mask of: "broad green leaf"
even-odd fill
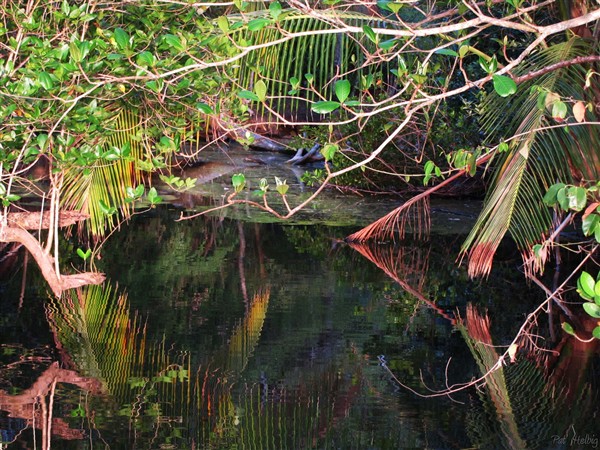
[[[378,46],[383,50],[388,51],[394,47],[398,41],[395,39],[391,39],[380,42],[379,42]]]
[[[559,101],[554,102],[552,106],[552,110],[551,114],[554,119],[563,120],[566,116],[568,111],[567,110],[567,105],[563,102],[559,100]]]
[[[238,97],[249,100],[254,101],[259,101],[259,97],[253,92],[247,90],[243,90],[237,93]]]
[[[339,149],[339,146],[336,144],[328,143],[321,149],[321,153],[325,159],[327,161],[331,161],[333,158],[335,154]]]
[[[342,105],[338,102],[332,101],[320,101],[315,103],[311,106],[311,110],[319,114],[327,114],[332,112],[339,108]]]
[[[567,194],[568,192],[568,187],[566,186],[561,189],[559,189],[556,196],[558,203],[560,206],[562,210],[567,211],[569,210],[569,198]]]
[[[338,80],[334,86],[334,90],[339,102],[342,103],[347,99],[350,93],[351,87],[351,83],[347,80]]]
[[[544,204],[551,207],[555,205],[557,202],[557,195],[559,191],[565,187],[565,183],[558,183],[551,186],[550,187],[545,195],[544,194],[543,200]]]
[[[282,7],[279,1],[273,1],[269,6],[269,11],[273,19],[276,20],[278,19],[282,12]]]
[[[365,34],[372,42],[377,44],[378,40],[377,36],[371,27],[367,25],[365,25],[361,28],[363,28],[363,31]]]
[[[466,55],[470,50],[470,49],[469,45],[461,45],[458,50],[458,54],[460,58],[464,58]]]
[[[600,226],[600,215],[593,213],[585,217],[582,221],[582,229],[585,236],[590,236],[596,232],[596,228]]]
[[[265,100],[267,91],[267,87],[264,81],[262,80],[258,80],[255,84],[254,88],[254,92],[256,95],[258,100],[262,102]]]
[[[247,26],[249,30],[253,32],[258,31],[262,29],[271,23],[271,19],[262,18],[258,18],[250,21]]]
[[[83,56],[81,51],[79,47],[75,41],[69,43],[69,53],[71,58],[74,63],[78,63],[82,62]]]
[[[217,24],[219,28],[222,32],[226,34],[229,32],[230,28],[228,18],[225,16],[220,16],[217,20]]]
[[[116,28],[113,35],[118,49],[122,51],[128,49],[130,44],[130,38],[126,31],[119,27],[120,28]]]
[[[80,256],[84,261],[88,259],[91,254],[91,249],[87,249],[87,251],[85,252],[80,248],[78,248],[77,251],[78,256]]]
[[[501,75],[493,75],[493,85],[496,93],[502,97],[507,97],[514,94],[517,90],[517,86],[514,80],[509,77]]]
[[[196,108],[203,113],[208,114],[214,114],[214,112],[212,108],[207,104],[203,102],[199,102],[196,104]]]
[[[105,215],[110,216],[112,215],[116,212],[116,208],[114,207],[109,207],[103,200],[99,200],[98,204],[99,204],[100,209]]]
[[[578,287],[577,292],[583,297],[589,300],[593,299],[595,295],[595,281],[593,277],[587,272],[583,271],[578,280]]]
[[[593,331],[592,334],[596,339],[600,339],[600,326],[596,326]]]
[[[600,319],[600,306],[594,303],[588,302],[587,302],[583,304],[583,308],[589,316],[590,316],[596,319]]]
[[[567,322],[563,322],[562,325],[562,329],[567,333],[571,335],[575,335],[573,327],[568,323]]]
[[[449,56],[458,57],[459,55],[457,52],[451,49],[447,48],[441,48],[443,49],[436,50],[435,53],[437,54]]]
[[[147,196],[148,200],[151,204],[153,206],[161,202],[162,198],[158,195],[156,188],[152,187],[149,191]]]
[[[136,61],[138,65],[143,66],[147,66],[151,67],[155,65],[156,61],[156,59],[152,53],[148,51],[143,51],[137,56],[137,60]]]
[[[164,36],[164,40],[170,48],[178,52],[182,52],[184,49],[184,47],[179,37],[175,35],[171,34],[168,34]]]
[[[46,72],[40,72],[38,75],[38,80],[40,84],[40,85],[45,88],[43,89],[50,90],[54,87],[54,85],[53,81],[50,75]]]
[[[569,208],[575,211],[581,211],[586,206],[587,200],[587,192],[585,188],[577,186],[573,186],[568,189],[567,194],[568,199],[569,197]]]
[[[245,185],[245,177],[243,173],[237,173],[239,174],[234,174],[232,177],[232,184],[236,193],[242,191]]]

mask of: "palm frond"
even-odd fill
[[[538,106],[538,92],[548,91],[557,94],[563,99],[584,99],[585,69],[579,66],[569,66],[546,74],[534,80],[522,84],[514,97],[504,98],[491,94],[483,105],[482,127],[490,140],[498,140],[505,136],[518,136],[511,145],[511,151],[503,155],[495,170],[491,189],[485,201],[483,210],[463,246],[462,255],[469,255],[469,275],[474,276],[487,275],[491,269],[493,256],[502,239],[508,231],[526,257],[530,255],[533,244],[542,240],[552,227],[551,213],[541,200],[548,187],[557,182],[574,183],[598,179],[598,165],[589,162],[597,161],[600,141],[596,127],[574,124],[567,128],[558,126],[554,120],[547,117],[544,105]],[[591,50],[588,44],[575,38],[568,41],[552,45],[534,56],[523,68],[523,74],[541,67],[547,67],[562,61],[588,54]]]
[[[138,184],[141,180],[141,173],[134,161],[143,159],[145,150],[140,138],[141,130],[139,112],[128,109],[122,109],[117,112],[112,122],[115,131],[101,144],[104,151],[108,151],[112,147],[116,147],[122,150],[128,146],[130,150],[130,156],[111,161],[99,157],[92,165],[83,167],[79,166],[73,166],[64,170],[64,179],[62,205],[68,209],[78,210],[88,214],[87,229],[92,236],[102,236],[106,230],[116,226],[118,219],[117,215],[107,215],[102,209],[101,202],[110,207],[114,206],[119,209],[123,218],[128,218],[131,213],[131,206],[124,201],[126,196],[126,188]]]

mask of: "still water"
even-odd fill
[[[598,448],[598,346],[579,345],[558,335],[549,352],[522,349],[516,359],[483,383],[450,396],[431,396],[439,390],[477,378],[497,360],[525,317],[543,298],[538,289],[528,286],[516,269],[520,258],[509,248],[504,249],[488,281],[471,281],[455,263],[462,236],[434,234],[428,242],[405,242],[400,245],[354,248],[340,241],[353,229],[315,225],[258,224],[213,217],[175,223],[179,213],[169,208],[159,208],[134,220],[108,240],[96,265],[108,275],[105,284],[68,292],[60,299],[52,299],[32,263],[26,263],[22,248],[3,260],[0,289],[0,448],[111,449],[322,449],[477,448]],[[77,242],[63,242],[63,255],[75,254]],[[84,269],[75,255],[66,265]],[[547,324],[540,323],[540,334],[547,334]]]

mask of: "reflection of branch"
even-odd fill
[[[17,395],[10,395],[0,389],[0,410],[8,412],[10,417],[25,419],[27,423],[27,427],[41,424],[43,434],[46,438],[42,448],[49,449],[50,432],[64,439],[83,439],[82,430],[71,429],[68,424],[59,418],[52,419],[52,397],[57,383],[65,383],[74,385],[86,391],[97,393],[101,392],[102,386],[98,380],[80,376],[77,372],[60,368],[57,362],[53,362],[37,379],[30,388]],[[39,417],[41,413],[36,407],[42,401],[42,410],[48,420],[43,421],[44,417]],[[46,405],[46,396],[50,396],[50,403]]]

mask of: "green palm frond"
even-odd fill
[[[566,128],[549,117],[543,103],[538,107],[539,92],[549,92],[559,95],[564,101],[585,99],[587,94],[584,90],[586,71],[581,66],[573,65],[550,72],[536,79],[522,84],[514,97],[504,98],[491,94],[483,106],[482,127],[491,140],[499,140],[504,136],[516,136],[511,145],[511,150],[503,155],[496,167],[491,189],[485,201],[484,208],[463,246],[463,255],[468,254],[470,276],[488,275],[494,254],[502,238],[508,231],[525,255],[530,254],[533,243],[541,241],[551,228],[552,218],[548,209],[541,200],[548,187],[559,181],[576,184],[598,179],[598,156],[600,140],[598,129],[590,125],[573,124]],[[566,42],[552,45],[536,55],[523,67],[523,74],[542,67],[548,67],[559,62],[590,54],[591,50],[588,44],[579,39],[572,39]]]
[[[88,214],[90,218],[86,223],[89,233],[93,236],[102,236],[106,230],[116,226],[118,219],[117,214],[107,215],[101,206],[101,201],[105,206],[119,208],[124,219],[131,215],[131,205],[125,202],[126,188],[138,184],[141,180],[141,174],[134,161],[143,159],[145,150],[140,138],[141,130],[139,113],[129,109],[121,109],[116,115],[112,123],[114,130],[101,145],[104,151],[108,151],[113,147],[123,150],[128,147],[130,151],[129,155],[113,160],[98,158],[93,165],[82,166],[73,166],[64,170],[64,180],[62,205],[68,209],[78,210]]]
[[[320,17],[309,16],[294,10],[285,10],[281,15],[276,26],[269,26],[257,31],[251,31],[245,26],[231,34],[231,39],[242,47],[244,43],[262,44],[275,41],[293,33],[300,33],[304,35],[286,41],[279,45],[255,50],[242,59],[237,71],[233,76],[234,82],[243,89],[252,90],[258,80],[262,80],[266,84],[268,96],[271,100],[257,106],[256,113],[257,117],[275,121],[279,120],[270,114],[266,107],[270,108],[289,119],[293,120],[310,118],[310,102],[321,100],[317,92],[327,99],[333,99],[333,85],[336,80],[346,77],[358,80],[361,74],[369,73],[377,68],[370,65],[362,67],[366,57],[364,51],[375,51],[374,44],[362,34],[310,34],[315,31],[330,29],[331,25],[327,20],[340,20],[352,26],[375,25],[381,26],[381,19],[360,13],[332,13],[326,10],[320,11]],[[299,79],[303,88],[290,96],[290,80],[294,78]],[[246,19],[265,17],[268,13],[263,11],[247,15]],[[304,77],[310,73],[314,78],[309,83]]]

